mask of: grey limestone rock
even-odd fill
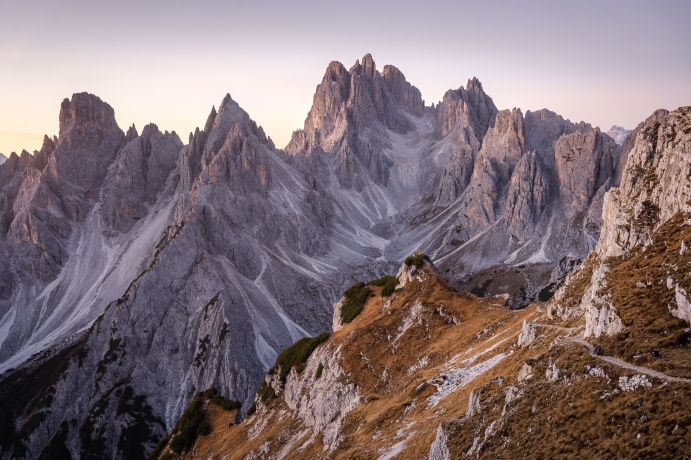
[[[598,252],[604,256],[618,255],[639,244],[647,241],[653,229],[665,222],[675,213],[685,207],[689,197],[689,182],[690,161],[687,154],[689,138],[688,129],[691,110],[687,108],[681,108],[670,113],[662,110],[657,111],[643,123],[636,128],[624,144],[627,156],[626,166],[622,173],[621,186],[604,195],[602,236],[598,244]]]

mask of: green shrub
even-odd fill
[[[299,340],[292,345],[281,352],[277,358],[276,364],[280,369],[280,379],[284,382],[291,369],[295,367],[298,373],[302,371],[305,362],[316,348],[320,344],[327,340],[329,336],[326,332],[314,337],[305,337]]]
[[[377,286],[382,286],[381,296],[386,297],[390,296],[394,291],[399,282],[398,277],[394,276],[384,276],[384,277],[371,281],[367,284]]]
[[[247,414],[247,418],[248,417],[252,415],[256,412],[256,403],[253,403],[248,410],[246,416]]]
[[[216,388],[212,387],[208,389],[201,393],[202,396],[207,399],[211,399],[215,397],[218,393],[218,391]]]
[[[315,378],[318,379],[322,376],[322,374],[324,367],[322,363],[319,363],[319,365],[315,374]]]
[[[199,435],[206,435],[211,432],[211,428],[205,417],[203,409],[203,398],[197,395],[178,421],[172,433],[174,436],[170,442],[170,447],[172,451],[178,454],[191,449]]]
[[[151,453],[147,458],[147,460],[159,460],[164,449],[168,446],[170,439],[170,435],[160,440]],[[163,458],[160,459],[163,460]]]
[[[239,401],[227,399],[221,396],[217,396],[213,398],[212,397],[211,402],[215,404],[224,410],[229,411],[234,410],[238,410],[243,406]]]
[[[159,458],[166,446],[170,445],[170,449],[174,452],[178,454],[191,449],[199,435],[206,435],[211,433],[211,427],[206,418],[206,414],[204,408],[204,401],[208,400],[226,411],[240,409],[242,405],[238,401],[226,399],[225,397],[219,395],[217,389],[213,387],[201,392],[197,393],[192,401],[176,424],[171,434],[160,441],[149,456],[147,460],[155,460]]]
[[[409,256],[405,259],[405,263],[408,267],[412,265],[419,269],[420,268],[422,267],[423,263],[423,257],[421,256]]]
[[[227,411],[238,409],[240,409],[242,405],[239,401],[226,399],[225,397],[219,395],[216,388],[213,387],[197,394],[196,397],[202,397],[210,401],[223,409]]]
[[[261,401],[265,404],[276,396],[275,392],[272,386],[265,381],[263,381],[259,388],[258,393],[257,393]]]
[[[345,300],[341,308],[341,317],[344,324],[350,323],[363,309],[368,297],[372,295],[371,289],[367,288],[364,282],[358,282],[345,291],[344,295]]]

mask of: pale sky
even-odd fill
[[[518,107],[524,111],[548,108],[573,121],[586,121],[605,130],[615,123],[631,129],[658,108],[674,109],[691,103],[691,1],[586,1],[459,1],[411,0],[291,1],[64,1],[0,0],[0,153],[39,149],[43,134],[57,134],[61,99],[83,90],[97,95],[112,106],[123,131],[134,122],[139,131],[151,121],[162,130],[176,131],[187,144],[189,132],[204,123],[209,112],[228,92],[281,148],[287,144],[292,131],[302,127],[315,90],[330,60],[342,61],[347,67],[369,52],[380,70],[386,64],[396,65],[421,92],[427,104],[439,101],[447,89],[458,88],[475,75],[500,109]]]

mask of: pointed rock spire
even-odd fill
[[[138,133],[136,128],[134,124],[132,124],[132,125],[128,130],[125,137],[125,144],[126,144],[138,137]]]
[[[212,106],[212,109],[209,115],[205,124],[204,131],[208,134],[211,130],[217,114],[215,107],[216,106]]]

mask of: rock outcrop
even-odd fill
[[[605,223],[597,251],[603,256],[618,255],[631,248],[648,240],[652,231],[684,207],[689,199],[689,174],[691,161],[688,157],[689,141],[688,127],[690,108],[681,108],[673,112],[657,111],[630,134],[634,141],[627,155],[627,163],[622,175],[621,186],[605,196],[603,208],[603,219]]]

